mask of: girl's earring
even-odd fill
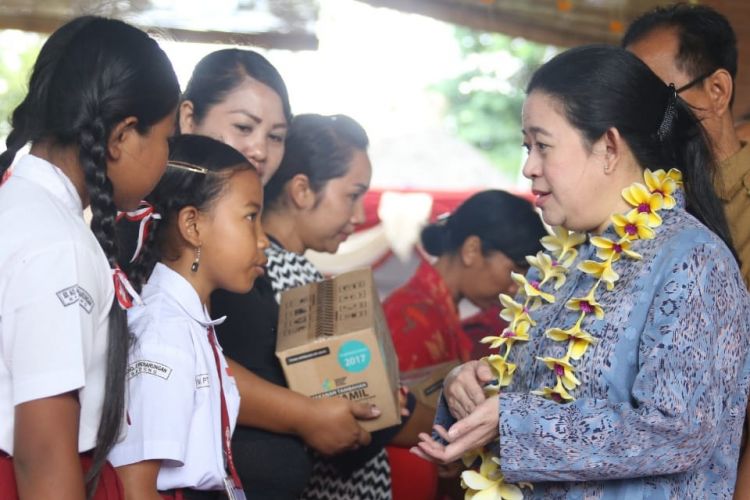
[[[198,270],[200,262],[201,248],[200,246],[195,248],[195,258],[191,266],[191,272],[196,273]]]

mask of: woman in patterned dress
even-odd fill
[[[529,84],[522,117],[524,141],[529,153],[524,169],[547,224],[564,228],[548,241],[555,251],[578,242],[576,253],[571,253],[566,280],[558,289],[541,287],[539,281],[557,262],[531,270],[523,282],[528,296],[547,291],[555,298],[531,313],[535,323],[528,331],[528,342],[516,342],[507,361],[517,366],[512,378],[493,371],[484,363],[472,362],[455,371],[445,385],[436,428],[438,439],[425,435],[415,453],[438,462],[450,462],[485,444],[497,458],[487,483],[468,473],[463,477],[476,488],[487,486],[507,498],[562,498],[651,499],[730,498],[734,488],[744,412],[749,388],[750,299],[743,285],[721,206],[711,186],[714,164],[702,128],[672,85],[665,85],[636,56],[615,47],[591,46],[572,49],[554,58],[537,71]],[[480,385],[501,374],[499,394],[487,397]],[[670,168],[680,168],[684,189],[668,179]],[[508,486],[520,482],[533,482],[533,490]],[[614,286],[600,288],[596,296],[587,294],[606,281]],[[559,342],[561,335],[586,345]],[[585,234],[577,242],[566,230]],[[606,254],[611,267],[596,264]],[[643,199],[633,204],[635,190]]]

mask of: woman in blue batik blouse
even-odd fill
[[[454,371],[446,382],[434,438],[424,434],[414,453],[441,463],[462,458],[475,469],[462,473],[463,483],[476,498],[655,499],[730,498],[734,488],[744,412],[750,381],[750,299],[743,285],[720,204],[710,185],[715,166],[700,126],[673,86],[666,85],[632,54],[615,47],[589,46],[563,52],[540,68],[529,83],[522,115],[524,143],[529,153],[524,169],[546,222],[557,228],[542,241],[548,252],[529,258],[532,268],[526,277],[516,276],[522,292],[514,299],[502,296],[509,328],[486,340],[498,352],[481,362],[471,362]]]

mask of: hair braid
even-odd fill
[[[151,226],[147,237],[136,260],[132,263],[128,273],[130,282],[136,290],[140,293],[144,284],[145,284],[155,265],[160,259],[160,253],[157,242],[159,229],[161,224],[167,222],[154,219],[150,221]],[[166,216],[166,211],[156,210],[164,217]],[[154,205],[155,210],[158,208]]]
[[[30,130],[28,130],[28,123],[26,110],[27,106],[27,99],[25,99],[14,111],[12,115],[11,122],[13,127],[6,139],[6,151],[0,153],[0,178],[2,178],[3,174],[9,169],[14,159],[16,154],[28,141],[32,139]]]
[[[115,297],[109,315],[109,346],[107,356],[108,365],[105,389],[105,398],[97,438],[97,446],[94,451],[93,464],[86,477],[89,498],[96,488],[101,468],[118,437],[125,407],[124,392],[118,389],[125,386],[125,375],[130,338],[125,311],[120,306]],[[116,209],[113,198],[113,187],[107,175],[106,148],[108,133],[102,119],[95,114],[95,118],[79,132],[80,162],[84,172],[92,213],[91,228],[112,267],[117,265],[117,245],[115,227]]]

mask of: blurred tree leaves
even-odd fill
[[[436,84],[431,88],[443,95],[447,102],[445,118],[448,126],[460,137],[483,151],[500,170],[512,178],[517,176],[522,161],[521,134],[521,111],[525,93],[525,86],[534,70],[556,53],[558,49],[496,33],[484,33],[457,26],[456,39],[460,45],[464,61],[463,71],[454,77]]]
[[[28,88],[28,81],[33,66],[44,39],[41,35],[26,33],[10,30],[0,30],[0,138],[4,139],[10,131],[10,118],[13,111],[26,95]],[[0,149],[5,150],[4,142]]]

